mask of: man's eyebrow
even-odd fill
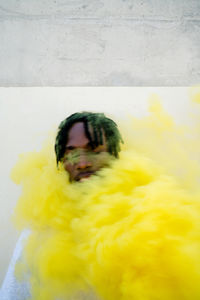
[[[72,150],[76,148],[78,148],[72,144],[73,145],[66,145],[65,148],[67,150]],[[89,141],[85,146],[86,148],[89,147],[93,147],[93,144]]]
[[[92,142],[89,141],[86,146],[87,147],[93,147],[93,146]]]
[[[71,145],[67,146],[64,148],[67,150],[73,150],[75,147]]]

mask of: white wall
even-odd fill
[[[80,88],[0,88],[0,133],[1,147],[0,151],[1,155],[0,182],[0,242],[1,246],[0,255],[0,283],[4,276],[15,244],[19,233],[15,230],[11,220],[12,211],[15,205],[21,189],[13,184],[9,177],[10,171],[17,159],[19,153],[40,149],[41,144],[51,129],[56,129],[59,123],[69,115],[75,112],[84,110],[104,112],[112,116],[116,121],[126,117],[129,113],[137,117],[142,117],[148,113],[148,99],[151,94],[155,93],[160,97],[164,107],[168,112],[174,116],[177,121],[182,123],[187,121],[188,115],[191,109],[189,103],[189,92],[188,88],[141,88],[137,87],[133,88],[124,87],[110,88]]]
[[[185,86],[200,83],[200,0],[194,0],[69,0],[42,0],[38,1],[28,0],[0,0],[0,86],[83,86],[87,85],[100,86],[127,86],[131,85],[138,86]]]

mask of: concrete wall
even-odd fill
[[[143,86],[180,86],[198,84],[200,80],[200,0],[80,0],[8,0],[0,0],[0,86],[83,86],[88,85],[119,86],[136,85]]]

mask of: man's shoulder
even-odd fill
[[[1,288],[0,295],[0,299],[3,300],[23,300],[27,299],[30,295],[29,289],[30,291],[28,280],[26,281],[18,281],[15,275],[15,269],[16,263],[22,259],[23,250],[24,246],[24,243],[30,234],[32,232],[28,229],[24,229],[26,230],[23,230],[17,242],[11,259],[9,265],[8,269]]]

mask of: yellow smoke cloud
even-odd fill
[[[200,103],[200,86],[195,86],[197,87],[191,87],[190,90],[190,96],[192,100],[193,101],[197,103]]]
[[[23,188],[15,213],[15,222],[19,228],[31,227],[32,233],[27,242],[23,262],[17,266],[18,276],[29,271],[32,290],[32,299],[42,300],[61,299],[82,299],[123,300],[139,300],[200,299],[200,227],[199,148],[197,136],[198,131],[193,132],[184,126],[177,126],[172,118],[164,112],[158,101],[154,101],[151,106],[149,116],[142,119],[130,119],[124,135],[125,144],[119,159],[114,161],[111,168],[106,168],[85,182],[69,184],[68,176],[61,166],[57,170],[53,148],[53,140],[39,152],[23,155],[13,170],[12,177],[15,182],[22,184]]]

